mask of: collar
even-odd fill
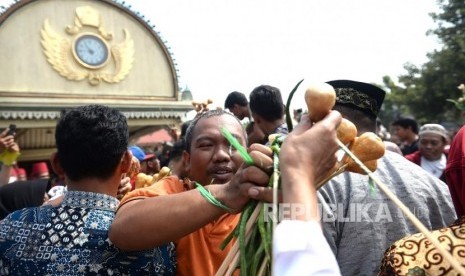
[[[110,211],[116,211],[119,204],[119,201],[114,197],[105,194],[88,192],[78,191],[68,191],[65,196],[61,205],[65,205],[73,207],[79,207],[100,209]]]
[[[272,134],[288,134],[288,130],[287,125],[284,121],[283,123],[276,127],[273,132]]]

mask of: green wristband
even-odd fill
[[[205,199],[213,205],[225,210],[228,212],[233,212],[234,210],[225,205],[217,199],[203,186],[196,182],[196,184],[195,182],[196,188]]]

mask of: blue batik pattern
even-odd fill
[[[0,222],[0,275],[146,275],[175,275],[176,262],[175,251],[173,244],[147,251],[129,252],[122,252],[113,245],[108,237],[108,231],[119,203],[117,199],[107,195],[86,192],[68,191],[61,205],[55,207],[48,205],[35,208],[27,208],[13,213]]]

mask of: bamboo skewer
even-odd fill
[[[278,184],[280,175],[278,174],[279,160],[278,154],[275,152],[273,156],[273,164],[274,168],[273,173],[273,183],[272,187],[273,191],[273,196],[272,201],[273,199],[273,205],[277,206],[278,202]],[[272,213],[273,215],[272,226],[273,232],[277,226],[278,220],[278,208],[273,208]]]
[[[234,272],[236,269],[237,264],[239,261],[240,256],[240,252],[238,249],[235,253],[233,258],[232,261],[227,268],[228,268],[224,275],[227,276],[231,276]]]
[[[265,259],[263,261],[257,274],[259,276],[265,275],[267,261],[265,257]]]
[[[232,275],[227,272],[232,269],[232,273],[234,271],[237,264],[239,260],[240,253],[239,248],[239,243],[240,242],[236,241],[229,251],[222,264],[215,275],[217,276],[226,275]],[[260,213],[263,203],[259,202],[252,213],[248,221],[247,221],[245,233],[246,234],[245,241],[247,242],[251,235],[252,226],[254,225]]]
[[[354,161],[383,192],[406,216],[419,231],[424,234],[440,253],[458,273],[465,276],[465,268],[452,256],[448,250],[444,248],[438,240],[434,238],[430,232],[416,217],[399,199],[395,194],[391,192],[389,188],[383,183],[341,142],[337,140],[339,147]],[[218,276],[227,275],[231,275],[235,270],[240,257],[239,242],[236,241],[216,274]],[[245,243],[250,239],[252,226],[255,224],[263,204],[260,201],[257,205],[246,224],[245,237]],[[346,164],[339,167],[338,169],[322,180],[316,185],[317,189],[324,185],[328,180],[344,171],[347,165]],[[265,273],[267,261],[265,257],[258,272],[258,276]]]
[[[338,144],[342,150],[352,158],[368,175],[385,194],[386,196],[394,202],[396,206],[400,208],[401,210],[420,232],[424,234],[436,248],[446,260],[448,260],[454,269],[462,275],[465,275],[465,269],[441,244],[438,240],[433,237],[430,232],[403,203],[399,200],[397,196],[390,191],[388,187],[379,180],[348,148],[341,142],[337,140]]]
[[[226,274],[226,272],[231,265],[237,254],[239,246],[238,242],[235,242],[233,246],[231,248],[224,260],[222,264],[216,273],[216,276],[221,276]]]
[[[344,164],[341,166],[335,171],[323,179],[324,180],[319,181],[317,185],[316,186],[316,190],[318,190],[320,188],[327,182],[334,177],[340,174],[344,171],[347,166],[347,164]]]

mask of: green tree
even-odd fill
[[[436,35],[443,47],[428,54],[428,61],[419,67],[412,64],[405,64],[406,74],[399,76],[400,86],[394,85],[388,76],[383,79],[384,85],[389,88],[390,93],[387,97],[387,103],[386,110],[387,114],[396,115],[396,112],[413,115],[420,123],[451,121],[461,123],[460,111],[455,108],[453,104],[446,100],[450,98],[456,99],[462,96],[462,92],[457,88],[459,84],[465,83],[465,0],[438,0],[441,12],[430,14],[438,25],[437,29],[428,31],[430,35]]]
[[[405,103],[405,95],[401,90],[404,88],[397,86],[393,80],[388,76],[384,76],[382,85],[377,84],[388,92],[385,97],[379,116],[384,126],[388,126],[393,121],[399,117],[411,114],[409,107]]]

